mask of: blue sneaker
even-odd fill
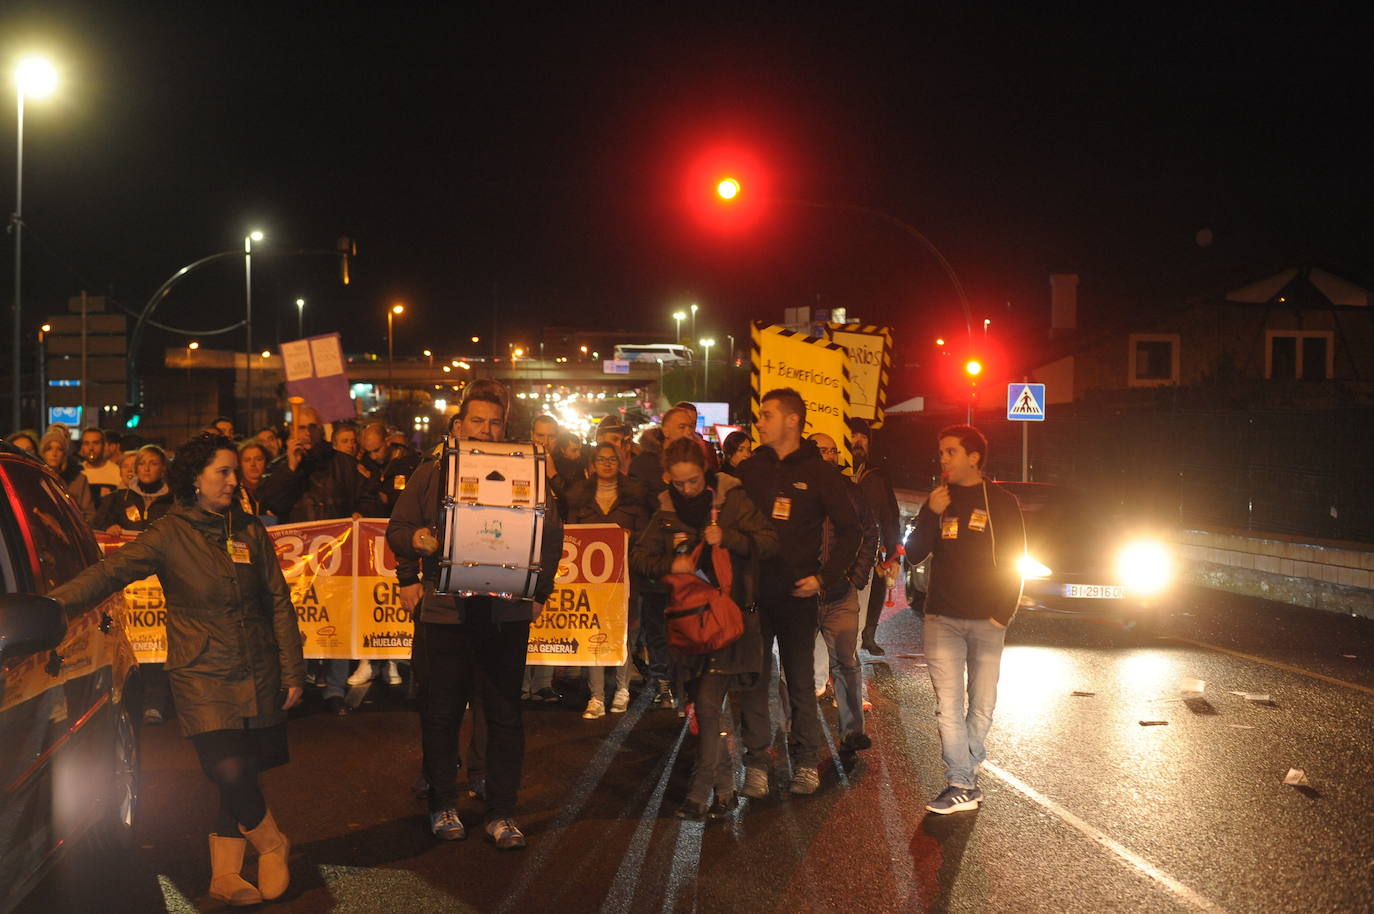
[[[434,836],[443,840],[459,840],[465,838],[466,833],[463,825],[455,808],[447,807],[431,812],[429,815],[431,830]]]
[[[926,809],[931,812],[938,814],[948,814],[957,812],[977,809],[983,798],[983,794],[981,790],[956,786],[949,786],[934,800],[927,804]]]

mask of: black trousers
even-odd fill
[[[708,672],[688,683],[688,689],[695,707],[699,736],[687,799],[704,804],[709,803],[713,788],[718,798],[723,798],[735,792],[734,764],[728,741],[731,730],[731,710],[725,699],[733,674]]]
[[[528,640],[529,622],[492,622],[487,608],[470,605],[479,602],[473,599],[468,606],[464,625],[450,625],[420,622],[425,630],[419,647],[424,656],[425,696],[420,708],[424,774],[430,785],[430,810],[456,805],[459,737],[465,707],[475,698],[483,708],[487,726],[486,819],[510,817],[515,811],[523,764],[524,738],[520,695]]]
[[[758,686],[743,693],[741,700],[741,730],[745,749],[745,763],[747,767],[771,768],[770,750],[773,734],[769,711],[769,699],[772,668],[772,645],[776,637],[782,669],[786,679],[791,717],[791,738],[795,745],[795,762],[798,767],[817,767],[823,738],[816,695],[813,689],[813,662],[818,614],[818,598],[797,598],[789,595],[760,601],[759,611],[766,668]]]
[[[867,640],[873,640],[885,605],[887,594],[887,579],[875,568],[872,573],[873,579],[869,594],[868,605],[860,608],[864,615],[861,637]]]

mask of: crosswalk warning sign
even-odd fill
[[[1008,385],[1007,420],[1030,421],[1045,421],[1045,385],[1038,383],[1015,382]]]

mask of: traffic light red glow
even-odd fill
[[[761,166],[758,155],[741,145],[722,144],[708,149],[691,161],[684,176],[683,201],[695,220],[710,230],[730,234],[746,232],[757,224],[765,208],[771,185],[768,172]]]
[[[982,370],[982,365],[977,359],[969,359],[965,365],[965,371],[970,377],[975,377],[981,374]]]

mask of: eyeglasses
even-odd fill
[[[612,457],[596,457],[594,462],[598,464],[605,464],[607,465],[620,463],[617,457],[610,456]]]
[[[838,455],[839,451],[838,448],[831,447],[833,448],[818,448],[819,452],[823,455]]]

